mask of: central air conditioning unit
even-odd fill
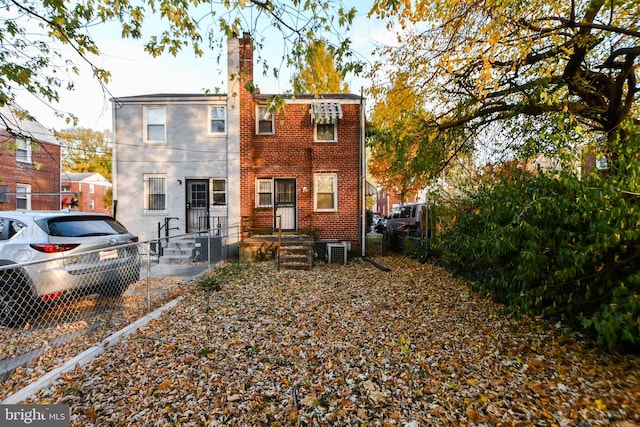
[[[347,264],[347,252],[348,250],[346,242],[342,242],[338,243],[327,243],[327,261],[329,264],[334,263],[343,264]]]

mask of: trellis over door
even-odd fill
[[[187,233],[207,230],[209,227],[209,179],[199,179],[197,180],[186,180],[186,210],[187,222],[186,220]]]
[[[274,208],[274,214],[275,218],[274,223],[274,228],[279,228],[278,217],[280,215],[282,231],[294,231],[297,229],[296,206],[296,183],[295,179],[275,179],[274,182],[275,189]]]

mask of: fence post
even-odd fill
[[[147,243],[147,258],[146,262],[147,266],[146,291],[146,295],[147,313],[151,312],[150,311],[150,278],[151,274],[150,271],[151,261],[150,263],[151,255],[151,243],[149,240]]]

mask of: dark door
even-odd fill
[[[282,230],[285,231],[294,231],[297,229],[296,212],[296,186],[295,179],[274,179],[275,187],[274,213],[275,217],[274,228],[278,229],[278,216],[280,217]]]
[[[209,180],[186,180],[186,198],[187,202],[186,206],[186,210],[187,222],[186,220],[187,233],[207,230],[209,227]]]

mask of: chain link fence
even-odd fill
[[[78,255],[62,257],[47,261],[0,266],[0,381],[3,385],[0,400],[28,383],[29,378],[38,373],[44,373],[154,310],[180,295],[186,285],[194,283],[198,277],[207,273],[226,257],[223,237],[198,234],[187,234],[134,244],[122,245],[108,250],[92,251]]]

